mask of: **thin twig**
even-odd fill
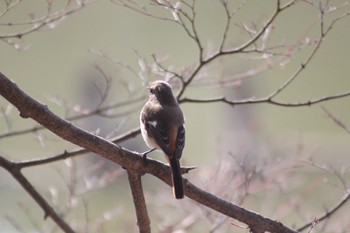
[[[277,0],[277,6],[275,12],[271,15],[269,19],[261,29],[252,38],[245,43],[240,46],[233,49],[221,51],[220,50],[204,60],[200,59],[200,63],[196,66],[192,72],[184,83],[183,87],[180,90],[177,96],[178,99],[180,99],[184,93],[186,88],[190,85],[192,81],[203,68],[210,63],[220,57],[238,53],[245,50],[247,48],[251,45],[255,43],[265,32],[275,20],[280,13],[285,10],[292,6],[296,1],[294,0],[291,1],[282,6],[280,4],[280,0]]]
[[[64,151],[63,153],[52,156],[51,157],[45,156],[42,158],[29,160],[27,161],[23,160],[15,164],[20,168],[23,168],[41,165],[50,163],[62,160],[84,154],[88,153],[91,151],[84,149],[76,149],[78,150],[70,151],[71,152]],[[121,135],[120,135],[116,138],[111,140],[113,143],[118,144],[126,140],[136,136],[140,133],[140,129],[136,127],[136,129],[131,130]]]
[[[290,78],[277,89],[272,93],[270,94],[269,99],[271,99],[278,95],[283,90],[291,83],[295,80],[306,67],[311,61],[312,59],[319,50],[324,39],[331,30],[335,22],[344,17],[348,15],[347,14],[343,16],[339,17],[332,21],[330,25],[326,30],[324,27],[324,11],[320,10],[321,17],[320,26],[320,37],[316,45],[307,58],[305,62],[303,62],[300,66]]]
[[[6,33],[0,34],[0,39],[16,38],[20,38],[31,33],[40,29],[50,24],[58,21],[66,17],[67,16],[72,14],[80,10],[92,1],[84,1],[80,3],[82,4],[77,4],[77,5],[70,9],[66,9],[59,11],[54,12],[52,15],[48,15],[44,16],[41,20],[37,20],[37,22],[30,22],[33,26],[29,28],[19,32],[10,33]]]
[[[327,211],[322,215],[321,216],[316,218],[318,223],[324,220],[329,218],[342,207],[348,202],[349,202],[350,198],[350,194],[349,189],[346,193],[337,204],[328,211]],[[314,224],[314,220],[298,228],[297,231],[303,231],[307,229],[313,225]]]
[[[302,107],[309,106],[321,103],[327,101],[346,97],[350,96],[350,91],[346,92],[345,92],[333,95],[326,96],[315,99],[308,100],[303,102],[287,103],[289,102],[281,102],[270,99],[270,96],[262,98],[252,98],[240,100],[230,100],[225,97],[217,97],[205,99],[198,99],[185,97],[179,100],[179,103],[211,103],[220,102],[234,106],[238,105],[257,104],[265,103],[268,104],[275,105],[283,107]]]
[[[231,22],[232,16],[230,12],[228,7],[228,3],[223,1],[222,0],[222,4],[224,8],[226,16],[226,23],[223,35],[221,40],[220,45],[219,51],[223,51],[224,50],[224,46],[226,42],[228,34],[230,28],[230,24]]]
[[[323,110],[332,121],[341,128],[345,130],[346,132],[350,134],[350,128],[347,126],[339,119],[332,114],[323,106],[322,107]]]
[[[142,101],[145,99],[145,95],[141,95],[141,96],[130,99],[124,101],[118,102],[92,110],[91,111],[80,114],[78,114],[74,116],[66,118],[67,121],[74,121],[90,117],[96,115],[105,116],[104,112],[105,112],[112,109],[122,107],[124,106]],[[13,130],[11,131],[6,133],[0,134],[0,139],[3,138],[16,136],[30,133],[34,133],[41,130],[45,129],[46,128],[41,125],[35,125],[37,126],[26,128],[27,129]],[[123,113],[113,115],[113,117],[116,117],[123,116],[128,113],[130,113],[130,111],[125,111],[127,112],[121,112]],[[111,117],[111,115],[107,115],[106,117]]]

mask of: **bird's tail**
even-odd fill
[[[175,198],[178,199],[182,199],[184,196],[183,186],[181,170],[179,160],[175,158],[174,158],[169,159],[169,160],[171,171],[172,180],[173,186],[173,193]]]

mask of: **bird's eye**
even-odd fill
[[[150,88],[149,90],[151,94],[154,94],[154,88]]]

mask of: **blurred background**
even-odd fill
[[[17,83],[19,87],[34,98],[48,105],[53,112],[68,119],[102,106],[110,106],[116,103],[133,103],[113,108],[101,114],[74,120],[74,124],[109,140],[138,127],[140,110],[146,99],[147,91],[141,76],[146,80],[164,79],[165,77],[149,70],[154,64],[153,54],[169,69],[186,75],[198,64],[199,56],[198,47],[179,24],[146,16],[109,1],[100,1],[91,3],[57,23],[47,26],[53,30],[39,30],[19,38],[7,38],[3,36],[27,29],[25,22],[45,16],[48,6],[47,1],[24,1],[0,17],[0,64],[1,72]],[[196,185],[217,195],[270,218],[280,220],[290,226],[300,226],[332,207],[344,195],[344,187],[350,180],[349,134],[326,115],[322,106],[350,128],[350,96],[306,107],[282,107],[264,103],[232,106],[222,103],[199,104],[191,103],[181,104],[186,120],[186,145],[182,160],[182,165],[197,166],[196,170],[185,176]],[[318,9],[305,2],[300,2],[280,14],[273,25],[268,45],[282,48],[274,50],[280,54],[266,57],[258,53],[238,54],[222,57],[206,66],[182,96],[190,98],[208,98],[222,96],[235,100],[266,97],[281,86],[305,62],[320,36],[320,15]],[[137,232],[136,223],[132,200],[125,171],[117,166],[93,154],[86,154],[75,158],[23,170],[25,175],[45,198],[62,213],[79,232]],[[322,43],[321,47],[303,72],[274,99],[278,101],[296,103],[350,91],[350,45],[350,22],[348,17],[337,22]],[[153,232],[248,232],[239,223],[221,216],[187,199],[180,206],[172,197],[171,189],[153,177],[145,175],[143,179]],[[5,170],[0,169],[0,232],[61,232],[50,219],[43,221],[43,212]],[[46,130],[39,130],[31,133],[0,137],[0,155],[13,160],[23,160],[47,157],[73,150],[76,146],[62,140]],[[238,47],[250,38],[246,31],[260,29],[275,10],[276,1],[228,1],[230,9],[235,10],[225,48]],[[220,45],[226,22],[224,7],[219,1],[196,1],[196,24],[205,55],[214,53]],[[38,126],[31,119],[20,119],[16,110],[0,97],[0,134]],[[350,206],[346,206],[325,225],[322,232],[340,232],[350,226],[344,215]],[[336,18],[350,10],[345,1],[329,1],[331,5],[340,9],[326,15],[324,22],[326,27]],[[139,135],[124,142],[123,146],[140,152],[148,149]],[[147,1],[139,1],[149,7],[155,15],[173,17],[166,9],[147,5]],[[65,8],[67,1],[52,1],[52,12]],[[108,95],[101,104],[101,90],[108,90]],[[161,153],[155,152],[150,157],[163,160]],[[0,3],[0,11],[6,11],[6,0]],[[309,1],[316,5],[324,4],[328,1]],[[16,26],[9,26],[9,22],[23,22]],[[172,82],[176,93],[179,82]]]

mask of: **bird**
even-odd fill
[[[145,159],[148,152],[155,150],[160,150],[164,152],[166,158],[169,163],[171,172],[173,192],[175,199],[181,199],[184,197],[184,193],[180,161],[185,144],[185,122],[183,114],[173,93],[172,88],[167,82],[159,80],[148,83],[149,95],[148,100],[143,107],[140,114],[140,127],[142,136],[147,146],[152,149],[144,153]]]

